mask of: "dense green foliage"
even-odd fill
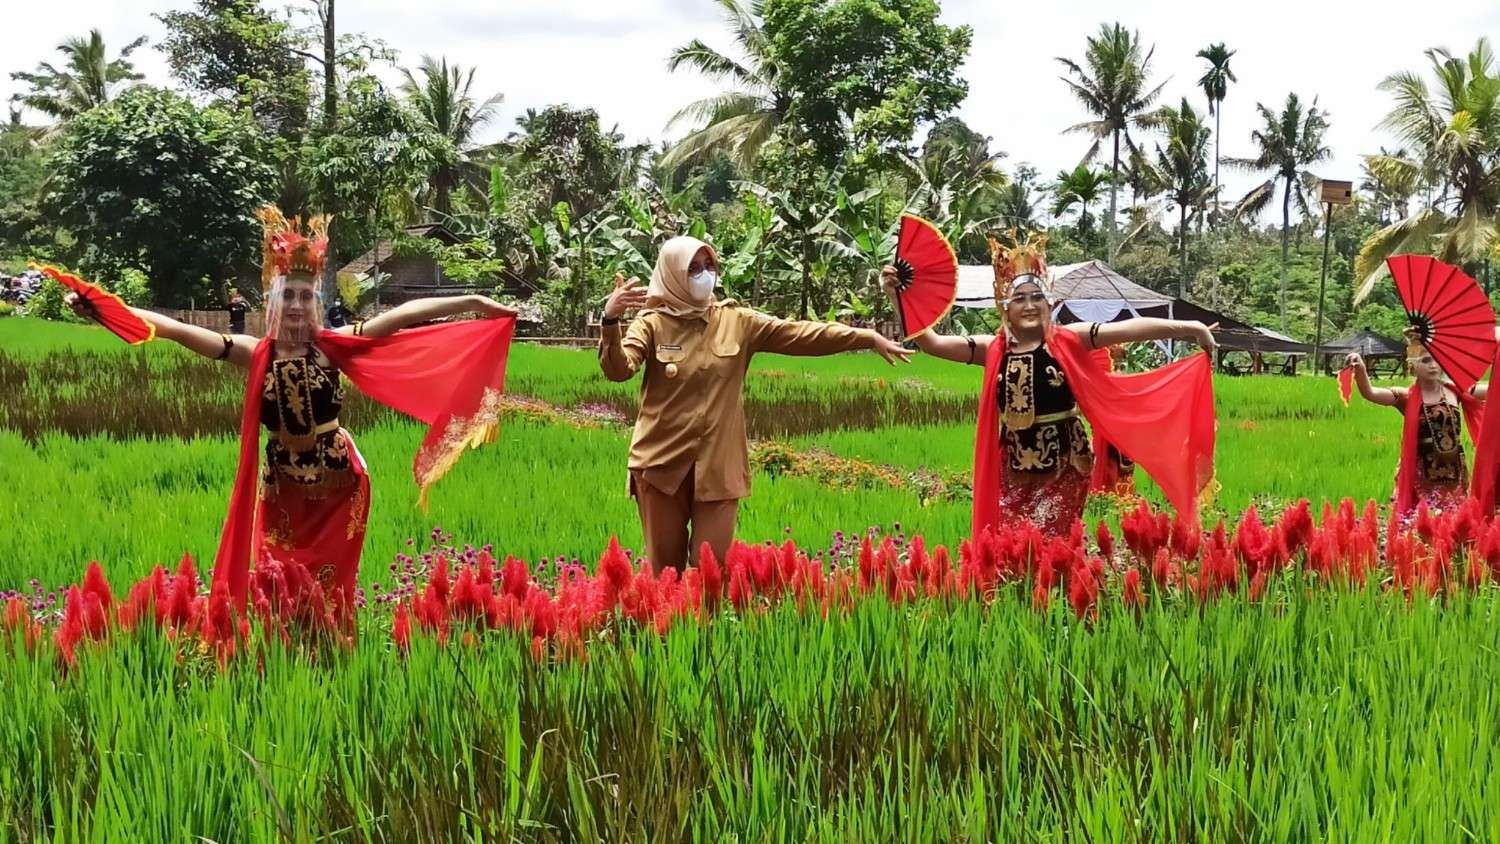
[[[199,108],[181,96],[160,89],[138,88],[76,118],[51,158],[52,175],[41,203],[45,212],[86,246],[79,262],[95,275],[116,277],[121,268],[150,269],[156,282],[155,296],[162,305],[181,306],[211,289],[206,283],[222,277],[226,268],[253,255],[260,234],[252,211],[268,199],[275,174],[266,162],[260,131],[243,115],[215,107]]]

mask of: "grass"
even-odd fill
[[[217,670],[210,654],[178,659],[172,644],[149,632],[81,651],[79,666],[62,676],[49,643],[33,652],[0,636],[0,840],[711,840],[715,841],[1260,840],[1500,840],[1494,663],[1500,644],[1500,595],[1491,587],[1433,602],[1379,591],[1304,590],[1292,574],[1279,602],[1154,603],[1139,616],[1111,603],[1090,625],[1074,620],[1062,600],[1041,614],[1018,589],[989,605],[868,601],[826,619],[790,607],[673,626],[666,638],[618,624],[580,660],[535,661],[526,642],[501,631],[443,649],[424,636],[401,658],[382,615],[367,615],[355,650],[279,650]],[[7,318],[0,332],[0,588],[77,580],[87,559],[102,559],[117,587],[186,552],[211,557],[232,475],[236,380],[161,343],[130,351],[97,330]],[[499,443],[470,455],[433,492],[430,514],[418,512],[408,466],[421,428],[352,399],[347,419],[372,467],[374,498],[362,580],[380,582],[392,557],[440,525],[458,538],[533,560],[560,555],[591,561],[611,533],[638,548],[640,531],[624,485],[626,431],[509,416]],[[895,372],[865,354],[825,359],[759,358],[748,382],[747,409],[759,433],[886,465],[966,470],[972,458],[972,413],[978,370],[926,359]],[[1220,507],[1233,513],[1250,501],[1388,496],[1401,419],[1388,409],[1340,405],[1330,378],[1218,380]],[[826,546],[834,532],[893,525],[950,544],[968,528],[965,502],[919,504],[910,490],[832,490],[806,478],[758,476],[742,511],[740,536]],[[509,390],[564,407],[601,404],[629,413],[638,385],[604,382],[590,353],[516,346]]]
[[[991,605],[893,607],[878,599],[826,620],[788,608],[705,625],[678,625],[664,638],[625,629],[587,660],[538,665],[522,642],[502,633],[446,650],[419,639],[404,662],[377,641],[325,662],[278,652],[219,671],[175,662],[164,642],[147,635],[89,654],[63,683],[47,658],[0,658],[0,814],[19,835],[50,831],[62,838],[260,840],[1006,840],[1493,840],[1500,789],[1493,676],[1497,604],[1493,593],[1443,606],[1375,593],[1320,593],[1304,599],[1293,598],[1273,611],[1235,600],[1188,612],[1172,605],[1137,617],[1112,606],[1088,629],[1062,608],[1040,615],[1012,597]]]

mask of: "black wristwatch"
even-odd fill
[[[611,317],[605,316],[601,318],[601,325],[605,326],[616,325],[620,323],[620,317]]]

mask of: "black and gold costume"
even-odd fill
[[[1067,464],[1086,475],[1091,471],[1093,458],[1090,442],[1076,403],[1061,366],[1044,347],[1028,352],[1007,352],[997,392],[1001,421],[1001,437],[1010,472],[1053,474]]]
[[[1422,478],[1428,484],[1450,486],[1462,484],[1467,478],[1461,435],[1462,425],[1461,408],[1457,405],[1445,402],[1424,403],[1417,444],[1418,462]]]
[[[261,408],[261,423],[273,434],[267,441],[263,480],[268,485],[284,479],[307,489],[329,486],[343,486],[353,480],[347,439],[340,435],[339,415],[344,401],[339,370],[319,364],[314,350],[310,349],[304,357],[273,360],[267,373]]]

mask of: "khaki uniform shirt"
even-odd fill
[[[643,312],[622,333],[620,324],[603,326],[599,351],[602,371],[612,381],[626,381],[639,369],[644,369],[641,400],[628,462],[632,474],[664,493],[674,494],[690,471],[694,474],[694,500],[713,501],[744,498],[750,493],[750,471],[743,405],[743,385],[751,356],[760,351],[796,355],[822,355],[873,347],[873,333],[835,323],[791,321],[773,318],[727,301],[711,307],[702,318],[683,319],[657,311]]]

